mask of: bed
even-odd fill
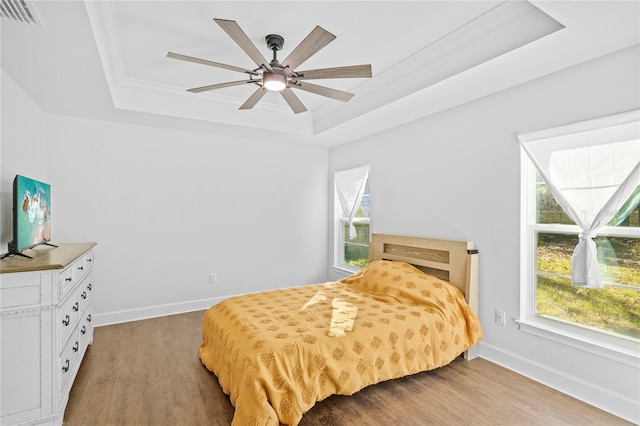
[[[474,346],[484,335],[477,317],[477,253],[472,242],[372,234],[369,263],[358,272],[341,280],[232,297],[211,307],[205,314],[202,325],[203,341],[199,350],[200,360],[207,369],[216,375],[224,392],[229,395],[235,411],[232,425],[296,425],[313,405],[333,394],[350,395],[367,386],[384,381],[437,368],[449,363],[459,356],[472,359]]]

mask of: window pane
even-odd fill
[[[617,237],[599,237],[595,239],[598,249],[598,255],[601,273],[604,281],[630,285],[638,289],[606,286],[602,289],[587,289],[571,285],[571,256],[577,241],[577,234],[538,233],[536,296],[535,308],[537,314],[543,315],[633,337],[640,338],[640,328],[638,321],[640,315],[640,239]],[[567,277],[547,275],[545,274],[559,274]]]
[[[598,261],[602,278],[605,281],[615,283],[631,285],[640,288],[640,239],[635,238],[613,237],[595,237],[598,250]]]
[[[536,223],[545,224],[575,224],[564,212],[548,189],[546,184],[538,172],[536,175]],[[635,191],[608,224],[609,226],[640,227],[640,186],[638,186]]]
[[[536,172],[536,223],[547,224],[574,224],[574,222],[566,215],[549,190],[546,184],[538,172]]]
[[[370,201],[369,188],[369,179],[367,179],[364,190],[359,209],[355,216],[359,218],[369,218],[370,210],[370,204],[369,199]]]
[[[352,239],[349,238],[349,224],[343,223],[342,230],[344,241],[344,263],[347,264],[358,267],[362,267],[367,263],[369,254],[369,223],[354,223],[357,233],[356,238]]]
[[[629,198],[607,225],[611,226],[636,227],[640,227],[640,184],[631,195]]]

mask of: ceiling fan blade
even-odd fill
[[[167,57],[200,64],[226,69],[228,70],[251,74],[254,75],[258,75],[258,73],[254,71],[245,69],[238,67],[207,60],[189,56],[176,53],[172,52],[168,52]]]
[[[349,101],[355,94],[335,89],[317,85],[306,82],[299,82],[295,85],[292,85],[291,87],[309,92],[344,102]]]
[[[262,97],[266,94],[267,91],[268,90],[261,86],[246,100],[244,104],[241,105],[239,109],[241,110],[252,109]]]
[[[307,111],[306,107],[302,103],[298,97],[290,90],[290,89],[286,88],[279,92],[294,112],[296,114]]]
[[[264,67],[269,71],[273,71],[269,63],[251,41],[246,34],[235,21],[214,18],[214,20],[238,45],[258,66]]]
[[[365,65],[359,65],[338,67],[301,71],[295,71],[298,75],[297,77],[293,77],[294,80],[308,80],[319,79],[342,78],[370,78],[372,75],[371,67],[370,63]]]
[[[282,63],[284,67],[288,67],[293,70],[312,56],[336,38],[336,36],[317,25],[294,49]]]
[[[196,93],[224,88],[227,87],[236,86],[251,83],[257,83],[257,80],[239,80],[241,81],[236,81],[204,86],[190,89],[188,89],[189,92]]]

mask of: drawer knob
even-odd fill
[[[73,352],[78,352],[79,348],[79,343],[77,340],[72,348]]]
[[[77,312],[79,309],[79,304],[77,301],[73,306],[72,310]]]
[[[87,317],[87,321],[90,322],[91,322],[92,317],[90,313]]]
[[[70,363],[69,359],[66,359],[66,363],[65,364],[62,368],[62,371],[66,373],[67,372],[68,372],[70,367]]]
[[[83,266],[79,266],[77,269],[81,271],[85,270],[84,269],[84,267]]]
[[[86,261],[88,262],[92,262],[92,258],[87,258]]]
[[[62,322],[64,326],[68,326],[70,323],[70,319],[69,315],[65,315],[65,319],[62,320]]]
[[[87,288],[90,292],[92,289],[92,285],[90,282],[87,286]]]
[[[81,329],[81,334],[84,335],[85,335],[87,330],[86,327],[87,326],[83,326]]]
[[[64,280],[67,282],[71,282],[72,281],[72,277],[68,277]]]
[[[83,299],[86,299],[87,298],[87,294],[86,291],[83,291],[81,295],[82,300]]]

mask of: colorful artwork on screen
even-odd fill
[[[28,247],[51,240],[51,220],[50,185],[22,176],[17,176],[17,182],[18,200],[22,200],[18,207],[17,217],[18,223],[18,235],[15,236],[18,247]]]

